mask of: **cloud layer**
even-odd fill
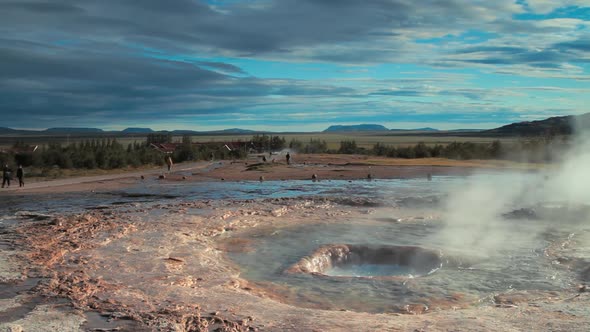
[[[420,2],[405,0],[294,0],[206,1],[186,0],[167,2],[157,0],[129,1],[20,0],[0,2],[0,12],[4,13],[0,26],[0,108],[4,126],[31,128],[83,125],[113,128],[138,123],[155,127],[162,123],[194,128],[227,127],[243,124],[287,127],[305,122],[322,126],[331,122],[345,123],[374,121],[395,127],[396,122],[446,121],[465,127],[463,123],[512,122],[528,111],[543,115],[584,112],[588,101],[590,52],[588,30],[590,11],[582,1],[474,1],[444,0]],[[534,87],[552,87],[560,93],[543,93]],[[320,66],[322,74],[312,72]]]

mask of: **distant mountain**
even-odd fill
[[[218,130],[208,131],[204,131],[184,130],[162,131],[160,132],[169,133],[176,136],[183,135],[207,135],[212,134],[210,135],[223,134],[250,134],[257,133],[257,131],[243,129],[235,128],[230,129]]]
[[[180,130],[166,131],[164,130],[159,132],[165,133],[169,133],[176,136],[181,135],[195,135],[202,134],[202,132],[195,131],[191,130]]]
[[[143,128],[131,127],[123,130],[122,133],[153,133],[154,131],[150,128]]]
[[[527,136],[550,135],[570,135],[574,130],[574,122],[578,122],[586,125],[581,127],[588,130],[587,126],[590,122],[590,113],[577,116],[569,116],[553,117],[542,120],[534,121],[529,121],[514,123],[490,130],[482,131],[482,133],[487,134],[507,136]]]
[[[231,134],[252,134],[257,132],[257,131],[245,129],[235,128],[229,128],[231,129],[226,129],[218,131],[214,131],[217,132]]]
[[[0,134],[15,134],[20,132],[20,130],[16,130],[11,128],[4,127],[0,127]]]
[[[447,132],[480,132],[484,130],[482,129],[456,129],[452,130],[447,130]]]
[[[389,131],[389,129],[381,125],[373,124],[361,124],[357,125],[333,125],[329,127],[323,131],[324,133],[335,132],[358,132],[381,131]]]
[[[95,128],[62,128],[59,127],[55,128],[50,128],[43,131],[41,132],[45,133],[49,133],[54,134],[59,133],[63,133],[67,134],[72,133],[101,133],[105,132],[101,129]]]
[[[404,132],[411,131],[432,132],[436,132],[440,130],[434,128],[428,127],[423,127],[425,128],[407,129],[390,129],[390,131],[399,131]]]

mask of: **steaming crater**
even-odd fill
[[[373,246],[342,244],[322,245],[310,255],[305,257],[287,269],[285,273],[307,273],[338,277],[366,277],[389,278],[411,278],[431,274],[442,266],[441,252],[414,246]]]

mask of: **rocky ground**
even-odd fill
[[[98,327],[96,331],[113,329],[126,330],[125,323],[117,327],[116,323],[131,320],[139,324],[127,330],[194,331],[351,331],[399,330],[404,331],[444,331],[449,330],[496,331],[549,330],[586,331],[590,318],[586,313],[590,298],[586,292],[576,289],[559,292],[528,292],[497,294],[492,303],[482,304],[456,302],[454,308],[443,305],[428,307],[419,303],[406,307],[406,312],[383,314],[360,313],[346,310],[335,311],[304,308],[288,304],[273,292],[272,288],[242,279],[238,268],[226,255],[233,250],[248,250],[248,238],[240,235],[255,228],[263,232],[275,231],[296,221],[310,223],[328,222],[342,216],[352,217],[372,212],[365,208],[343,205],[324,199],[319,200],[276,199],[263,201],[219,202],[189,202],[155,206],[148,209],[136,206],[115,211],[103,210],[77,215],[52,217],[46,220],[24,220],[3,235],[11,247],[2,253],[4,281],[31,278],[39,281],[33,290],[0,300],[0,309],[3,313],[0,331],[78,331],[87,329],[85,312],[95,312],[105,319],[116,322],[110,328]],[[27,306],[31,311],[23,310],[16,310]]]
[[[239,267],[227,257],[230,251],[251,250],[252,240],[246,235],[254,229],[260,232],[273,232],[296,223],[328,223],[343,217],[351,218],[373,213],[372,207],[354,200],[318,199],[309,198],[236,201],[198,201],[165,203],[147,206],[135,203],[73,215],[23,216],[17,224],[4,226],[1,233],[0,274],[0,331],[397,331],[586,331],[590,323],[588,312],[590,297],[583,285],[558,292],[516,292],[497,294],[492,298],[478,301],[454,299],[452,303],[415,303],[396,313],[372,314],[347,310],[325,310],[296,306],[272,290],[279,285],[267,285],[242,279]],[[375,171],[376,161],[366,161],[361,165],[346,165],[338,162],[314,165],[307,169],[308,160],[302,166],[262,164],[258,169],[248,170],[245,163],[226,163],[227,169],[215,168],[204,174],[201,167],[191,171],[191,178],[205,177],[229,181],[236,177],[256,179],[263,175],[265,179],[306,178],[311,174],[364,178],[369,171],[377,176],[401,176],[400,169]],[[423,168],[402,170],[413,176],[424,176],[434,169],[449,172],[465,172],[465,168]],[[187,180],[182,173],[172,173],[165,181]]]

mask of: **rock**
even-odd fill
[[[168,257],[167,260],[170,261],[174,262],[183,263],[184,261],[183,259],[175,257]]]
[[[159,175],[159,179],[164,179],[167,177],[163,174],[161,175]]]
[[[311,178],[313,179],[311,180],[317,180],[318,178],[317,174],[314,173]]]
[[[6,325],[6,330],[3,331],[10,332],[22,332],[23,330],[23,328],[19,325],[15,324],[11,324],[7,326]]]
[[[538,219],[538,217],[536,213],[533,209],[526,208],[522,208],[520,209],[514,210],[510,212],[502,214],[503,217],[507,219]]]
[[[51,215],[33,212],[23,211],[19,211],[15,213],[16,216],[20,218],[28,218],[34,220],[40,221],[50,219],[54,216]]]
[[[144,180],[146,178],[144,177],[146,176],[142,175],[140,176],[141,180]]]
[[[264,176],[260,176],[259,179],[260,182],[262,182],[266,179],[265,178]]]
[[[429,309],[428,306],[427,306],[423,304],[409,304],[404,307],[406,313],[415,315],[422,314],[426,313]]]
[[[587,291],[587,286],[583,284],[579,284],[577,288],[579,293],[582,293]]]
[[[182,176],[182,179],[185,180],[188,178],[186,176]]]

